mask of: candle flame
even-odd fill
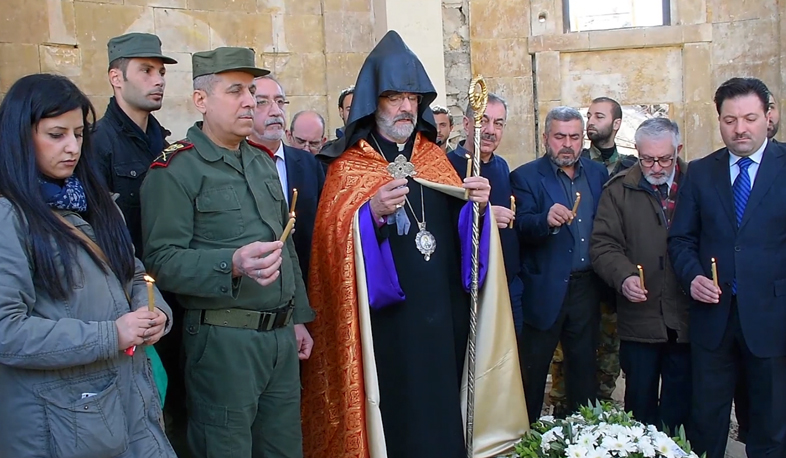
[[[151,276],[147,275],[145,275],[144,278],[145,281],[149,283],[154,283],[155,281]]]
[[[714,264],[716,262],[715,258],[711,258],[711,260]]]

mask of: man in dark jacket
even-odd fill
[[[107,47],[109,64],[108,76],[114,95],[110,100],[103,117],[97,122],[93,139],[93,147],[97,154],[99,170],[110,191],[119,194],[116,201],[124,216],[138,258],[143,259],[143,248],[141,228],[140,188],[147,171],[154,160],[167,145],[166,138],[169,134],[151,113],[161,108],[165,89],[165,65],[178,63],[173,59],[161,54],[161,40],[156,35],[141,33],[130,33],[109,40]],[[185,419],[184,390],[179,363],[179,353],[181,337],[181,326],[177,324],[167,338],[159,342],[156,346],[168,375],[169,391],[164,408],[168,436],[175,450],[181,457],[185,457]],[[180,323],[182,312],[173,296],[162,291],[166,300],[172,306],[174,322]]]
[[[176,64],[175,59],[161,55],[161,41],[157,36],[143,33],[132,33],[110,39],[108,46],[109,69],[108,76],[114,95],[107,106],[104,117],[97,122],[92,145],[98,154],[101,173],[111,191],[119,194],[117,202],[126,220],[136,252],[136,257],[142,258],[141,224],[139,190],[146,172],[154,160],[166,146],[166,138],[169,134],[151,113],[161,108],[165,89],[165,64]]]
[[[678,186],[688,166],[678,155],[682,148],[677,125],[665,117],[645,120],[637,130],[635,140],[640,159],[639,163],[611,178],[601,197],[592,235],[590,253],[595,271],[617,294],[617,327],[620,339],[620,363],[626,375],[625,409],[646,424],[665,425],[673,432],[677,426],[688,424],[691,394],[690,349],[688,338],[688,316],[690,301],[679,284],[668,259],[667,248],[668,230],[676,203]],[[642,268],[644,283],[642,285],[638,266]]]

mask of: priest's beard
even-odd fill
[[[573,149],[569,148],[563,148],[559,150],[559,153],[555,153],[553,149],[549,146],[547,146],[547,153],[551,161],[559,167],[570,167],[578,161],[579,157]],[[568,158],[561,157],[558,155],[563,153],[570,153],[572,157]]]
[[[404,143],[409,139],[413,132],[417,121],[417,115],[415,114],[404,112],[389,118],[377,111],[375,115],[376,124],[381,133],[386,137],[398,143]],[[396,123],[401,120],[408,120],[412,123]]]

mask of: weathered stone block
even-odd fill
[[[711,45],[708,43],[697,43],[693,44],[685,44],[683,50],[683,67],[685,70],[683,77],[685,101],[690,103],[697,102],[706,103],[711,101],[713,96],[713,90],[710,85],[712,78],[712,58]]]
[[[529,36],[530,28],[530,12],[525,3],[518,0],[476,0],[469,3],[470,11],[470,34],[473,39],[499,39],[525,37]]]
[[[80,55],[82,64],[80,73],[71,78],[87,96],[108,96],[112,95],[112,91],[111,86],[108,80],[108,57],[105,49],[89,48],[80,48]]]
[[[325,32],[324,37],[326,53],[343,53],[362,52],[367,53],[371,51],[375,45],[374,36],[374,29],[370,14],[366,12],[346,12],[326,11],[324,16]]]
[[[590,45],[589,32],[573,32],[563,34],[529,37],[528,42],[529,53],[533,54],[538,52],[551,51],[572,52],[589,50]]]
[[[538,157],[536,150],[534,132],[534,115],[527,115],[509,119],[505,129],[503,137],[497,152],[501,156],[507,161],[511,170],[514,170],[524,163],[532,161]]]
[[[3,5],[3,15],[0,21],[0,42],[37,44],[49,40],[49,6],[47,0],[4,0]]]
[[[713,24],[712,60],[713,64],[713,90],[728,78],[739,76],[752,76],[761,79],[768,85],[776,85],[780,83],[781,79],[779,64],[780,50],[778,41],[767,37],[778,37],[778,25],[777,21],[765,19],[739,22]]]
[[[324,0],[324,12],[362,12],[366,13],[371,12],[371,4],[372,0]]]
[[[103,49],[106,53],[106,47],[110,38],[130,32],[154,32],[152,9],[138,6],[89,3],[78,1],[74,3],[76,22],[76,35],[80,48],[90,48]]]
[[[49,37],[47,43],[52,44],[73,45],[77,45],[75,19],[74,0],[64,0],[60,1],[52,0],[47,1],[48,9]]]
[[[257,4],[256,0],[188,0],[188,8],[192,10],[229,12],[244,12],[249,13],[257,11]]]
[[[291,127],[291,118],[298,112],[304,110],[312,110],[316,111],[325,117],[327,110],[327,98],[324,96],[293,96],[289,98],[290,103],[287,109],[287,127]],[[326,135],[330,138],[332,135]]]
[[[164,51],[165,54],[177,60],[177,64],[166,66],[166,80],[165,99],[164,104],[168,103],[168,101],[174,98],[186,98],[190,99],[193,92],[192,61],[190,54]]]
[[[70,77],[74,77],[80,75],[82,71],[81,53],[79,49],[72,46],[40,45],[39,48],[40,66],[42,72],[59,74]]]
[[[0,93],[6,93],[13,83],[23,76],[40,72],[39,47],[33,44],[9,43],[0,43]]]
[[[533,82],[531,75],[530,76],[518,77],[491,78],[487,79],[487,83],[489,91],[498,95],[505,99],[508,105],[508,120],[534,115]]]
[[[707,22],[707,0],[672,0],[671,10],[672,12],[672,25],[701,24]]]
[[[535,60],[537,88],[538,99],[542,101],[558,101],[561,97],[561,84],[560,53],[558,52],[549,51],[535,54]]]
[[[577,107],[587,106],[594,97],[607,96],[614,98],[623,104],[644,103],[664,103],[681,102],[683,97],[682,84],[683,69],[681,48],[671,47],[666,48],[631,49],[580,53],[562,53],[561,60],[562,102],[566,105]]]
[[[562,0],[531,0],[530,5],[530,19],[532,36],[543,35],[559,34],[563,33],[564,25],[563,26],[562,4]],[[539,18],[540,14],[545,14],[545,21],[541,22]]]
[[[658,27],[650,27],[626,29],[595,31],[589,32],[589,42],[591,50],[617,49],[681,45],[683,41],[682,28],[678,26],[662,26]]]
[[[531,75],[532,69],[531,57],[527,50],[527,38],[517,38],[515,39],[480,39],[471,41],[472,70],[474,74],[492,75],[496,77],[518,77]]]
[[[677,119],[682,118],[684,121],[682,136],[684,145],[682,157],[687,160],[691,160],[707,156],[719,147],[715,142],[716,135],[720,140],[717,117],[713,102],[693,102],[685,104],[685,116],[680,116],[676,113],[672,119]]]
[[[273,28],[271,16],[267,14],[252,14],[235,12],[233,13],[211,13],[208,17],[208,23],[210,31],[210,39],[211,47],[217,47],[213,44],[221,40],[223,46],[237,46],[254,48],[261,51],[273,45]]]
[[[309,54],[266,54],[262,61],[283,86],[287,95],[308,96],[324,96],[326,93],[325,58],[324,54],[317,53]]]
[[[104,114],[109,101],[109,96],[98,96],[88,95],[88,98],[95,109],[96,119],[97,120],[103,117]]]
[[[320,0],[300,0],[298,1],[285,1],[285,13],[288,15],[322,15],[322,6]]]
[[[164,47],[168,49],[175,49],[182,52],[195,52],[209,50],[215,47],[226,45],[217,30],[213,35],[219,36],[211,40],[211,29],[209,22],[212,15],[204,12],[163,8],[154,8],[155,31],[162,41]]]
[[[176,141],[184,138],[188,129],[197,121],[202,119],[201,115],[194,106],[191,97],[166,97],[162,109],[154,113],[156,117],[162,125],[172,133],[170,137],[168,137],[170,141]]]
[[[306,53],[323,52],[325,48],[324,31],[324,27],[321,15],[287,15],[283,17],[286,47],[287,52],[300,53]]]
[[[707,4],[707,14],[708,22],[716,23],[741,21],[755,19],[778,20],[778,2],[766,0],[741,0],[734,2],[730,2],[726,0],[706,0]]]
[[[183,9],[187,8],[187,0],[124,0],[125,5],[134,5],[156,7],[170,8]]]
[[[712,31],[712,24],[704,23],[706,24],[699,24],[682,26],[683,34],[683,41],[686,43],[711,42],[713,38]]]

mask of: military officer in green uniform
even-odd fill
[[[252,131],[255,102],[253,79],[269,72],[255,66],[253,50],[245,48],[222,48],[193,54],[194,104],[204,118],[189,129],[186,138],[168,147],[153,163],[141,188],[142,223],[145,263],[162,289],[175,293],[185,310],[183,339],[185,381],[188,412],[188,446],[193,457],[302,458],[300,415],[299,359],[308,359],[313,343],[304,325],[313,319],[292,238],[283,243],[278,241],[290,216],[274,163],[266,153],[248,144],[245,139]]]

